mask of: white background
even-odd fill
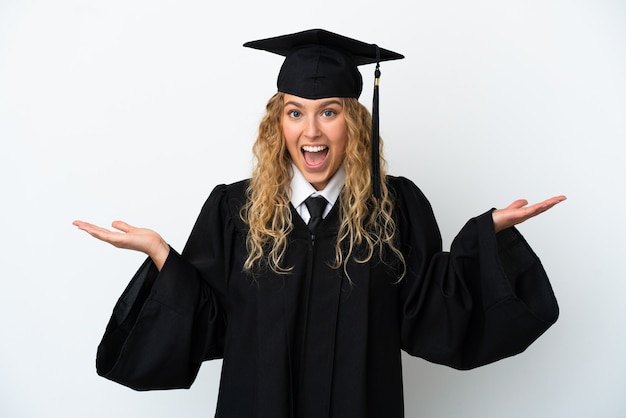
[[[624,141],[626,137],[626,2],[614,0],[351,1],[345,2],[106,0],[0,0],[0,267],[0,417],[212,417],[221,363],[206,363],[191,390],[138,393],[95,375],[95,351],[114,303],[143,258],[141,254],[114,249],[75,229],[70,223],[77,218],[108,226],[116,218],[158,230],[180,250],[204,200],[213,187],[249,176],[252,144],[267,99],[273,94],[281,57],[240,47],[245,41],[318,27],[322,27],[406,54],[405,60],[382,64],[381,126],[391,173],[413,179],[432,201],[447,246],[466,220],[492,207],[503,207],[518,197],[534,201],[565,193],[569,200],[519,228],[544,262],[561,306],[559,322],[523,354],[476,370],[460,372],[405,356],[405,394],[407,417],[626,417],[626,317],[624,260]],[[373,67],[365,66],[363,104],[370,105]]]

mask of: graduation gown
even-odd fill
[[[216,187],[204,205],[181,255],[172,249],[160,273],[149,259],[139,269],[117,303],[97,353],[98,374],[137,390],[189,388],[204,360],[223,358],[216,417],[342,417],[404,417],[401,360],[401,351],[458,369],[474,368],[522,352],[558,318],[558,305],[539,259],[514,227],[495,234],[490,211],[469,221],[455,238],[448,253],[443,251],[439,230],[427,199],[409,179],[389,176],[387,181],[394,196],[398,238],[406,261],[407,275],[398,282],[397,267],[376,260],[366,263],[349,262],[347,278],[342,269],[331,269],[339,220],[338,202],[320,225],[313,243],[306,225],[292,207],[293,227],[283,265],[293,267],[289,274],[280,275],[268,270],[252,276],[243,272],[247,226],[238,215],[245,198],[246,181]]]

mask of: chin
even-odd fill
[[[314,188],[315,186],[316,190],[321,190],[326,187],[330,179],[330,176],[320,176],[316,175],[312,176],[308,175],[304,177]]]

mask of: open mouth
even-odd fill
[[[329,147],[323,145],[318,145],[316,146],[303,146],[301,149],[306,166],[310,168],[316,168],[322,166],[325,161],[328,154]]]

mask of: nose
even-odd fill
[[[304,135],[309,138],[315,138],[320,136],[321,134],[320,126],[319,121],[314,117],[310,117],[312,118],[307,118],[306,123],[306,125],[304,131]]]

